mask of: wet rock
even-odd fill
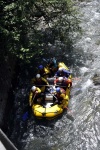
[[[12,82],[15,72],[15,68],[16,60],[13,56],[9,56],[9,59],[5,60],[5,59],[0,60],[0,128],[3,127],[4,127],[4,122],[3,124],[4,120],[5,112],[7,105],[8,98],[10,89],[12,88]]]
[[[95,74],[93,78],[92,78],[94,85],[100,85],[100,74]]]

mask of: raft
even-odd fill
[[[62,104],[58,105],[58,104],[53,105],[53,96],[55,92],[56,89],[55,89],[54,85],[50,85],[50,89],[48,93],[47,91],[45,94],[45,104],[46,102],[45,106],[40,103],[39,105],[39,103],[35,104],[33,104],[32,109],[34,116],[39,119],[45,118],[50,120],[51,119],[55,118],[63,113],[64,109],[68,107],[68,105],[70,97],[70,91],[71,87],[68,87],[66,90],[66,100],[64,100],[63,99]],[[67,66],[62,62],[61,62],[57,65],[60,65],[60,68],[62,64],[62,67],[67,69],[68,70],[69,70]],[[71,74],[70,77],[71,79]],[[39,98],[38,101],[40,100]]]
[[[59,62],[58,64],[58,68],[60,68],[60,67],[64,69],[69,71],[69,69],[63,62]],[[72,79],[72,75],[71,76],[70,74],[69,79]]]

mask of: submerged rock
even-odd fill
[[[93,78],[92,78],[94,85],[100,85],[100,74],[95,74]]]

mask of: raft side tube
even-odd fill
[[[56,105],[53,106],[48,108],[44,108],[44,107],[40,105],[41,106],[38,105],[37,107],[37,105],[33,107],[35,108],[32,109],[35,116],[38,117],[47,117],[51,118],[56,116],[62,113],[63,112],[63,108],[60,106],[56,104]]]
[[[58,68],[62,67],[63,68],[67,70],[69,70],[69,69],[63,62],[59,62],[58,64]]]

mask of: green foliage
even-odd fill
[[[70,40],[69,40],[73,34],[72,33],[76,31],[79,31],[79,21],[77,17],[77,12],[71,0],[29,0],[18,0],[14,1],[10,0],[6,2],[3,0],[0,1],[1,7],[1,12],[0,31],[2,44],[2,48],[4,52],[4,55],[9,52],[9,53],[13,54],[20,59],[28,63],[30,62],[32,58],[38,55],[43,55],[45,47],[48,47],[48,44],[55,44],[56,39],[57,40],[67,45]]]

